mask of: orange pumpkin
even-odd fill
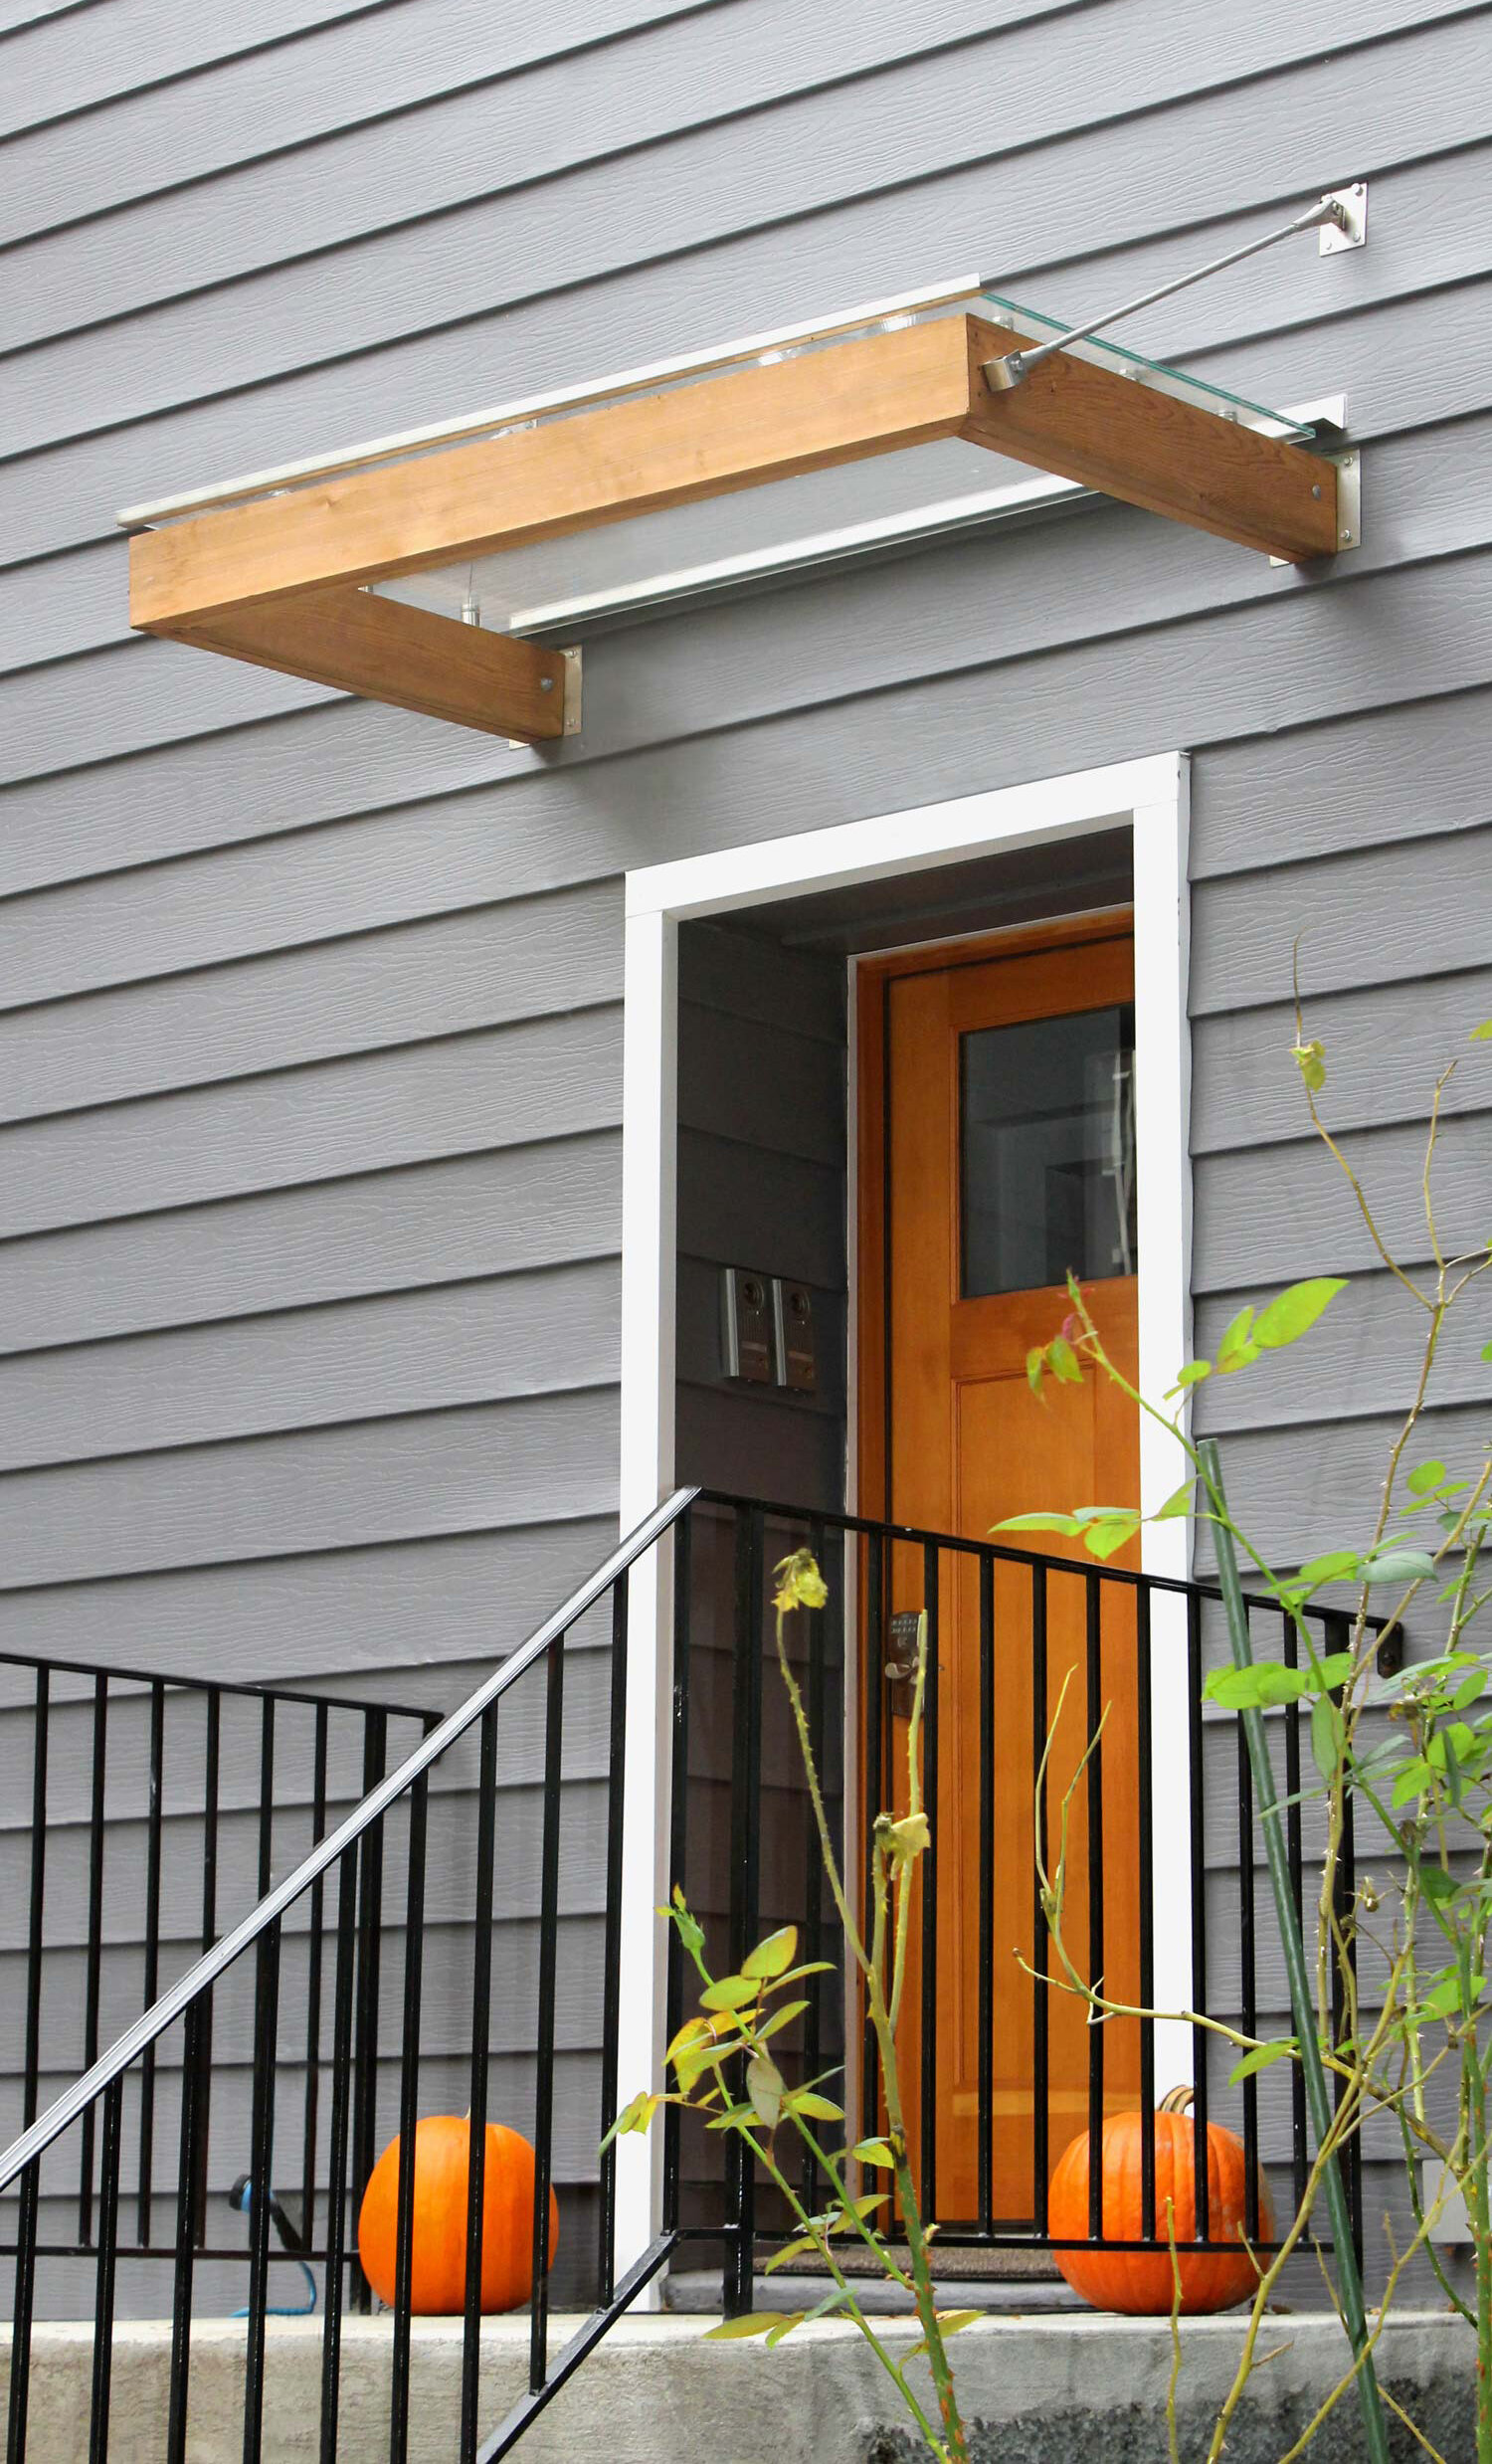
[[[1195,2124],[1186,2117],[1193,2093],[1179,2088],[1165,2098],[1155,2116],[1155,2203],[1157,2240],[1167,2242],[1167,2198],[1172,2200],[1183,2313],[1209,2313],[1231,2307],[1254,2294],[1259,2279],[1245,2247],[1236,2254],[1189,2253],[1184,2245],[1196,2237]],[[1174,2291],[1171,2252],[1164,2246],[1153,2254],[1085,2249],[1056,2250],[1053,2254],[1065,2280],[1094,2308],[1139,2315],[1169,2315]],[[1102,2128],[1102,2231],[1113,2240],[1139,2241],[1143,2234],[1141,2114],[1133,2111],[1110,2118]],[[1243,2235],[1245,2208],[1245,2160],[1239,2141],[1217,2124],[1208,2124],[1208,2239],[1228,2242]],[[1080,2240],[1089,2232],[1089,2142],[1086,2130],[1071,2142],[1054,2171],[1048,2196],[1048,2231],[1053,2240]],[[1259,2240],[1272,2240],[1275,2219],[1262,2172],[1258,2178]]]
[[[411,2309],[415,2315],[457,2315],[465,2309],[466,2220],[470,2129],[468,2119],[441,2115],[418,2121],[415,2137]],[[532,2289],[532,2233],[535,2158],[531,2143],[510,2128],[488,2124],[485,2133],[482,2232],[481,2312],[505,2312],[527,2302]],[[385,2304],[394,2304],[401,2144],[397,2136],[381,2155],[369,2179],[359,2214],[359,2255],[367,2280]],[[558,2204],[551,2187],[549,2203],[549,2250],[551,2262],[559,2241]]]

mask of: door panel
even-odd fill
[[[879,1110],[862,1141],[861,1219],[878,1232],[860,1251],[881,1266],[881,1428],[863,1430],[861,1491],[893,1519],[979,1539],[1006,1516],[1043,1507],[1138,1501],[1138,1426],[1133,1405],[1106,1381],[1028,1391],[1026,1354],[1055,1334],[1068,1310],[1062,1268],[1123,1265],[1132,1271],[1082,1274],[1115,1359],[1133,1372],[1136,1348],[1132,1168],[1126,1180],[1124,1115],[1130,1089],[1118,1053],[1134,983],[1126,918],[1080,940],[992,958],[966,948],[941,969],[919,952],[905,975],[890,961],[860,971],[864,1049],[880,1053]],[[1127,1600],[1105,1602],[1101,1630],[1089,1623],[1089,1587],[1081,1571],[1045,1576],[1039,1608],[1026,1566],[999,1564],[994,1574],[993,1730],[993,1930],[980,1944],[981,1694],[978,1561],[945,1557],[940,1605],[937,1930],[937,2212],[947,2220],[977,2214],[981,1948],[992,1962],[992,2192],[996,2220],[1029,2220],[1034,2196],[1034,2092],[1043,2038],[1045,2134],[1052,2163],[1087,2114],[1091,2033],[1081,2001],[1031,1980],[1037,1934],[1033,1884],[1034,1791],[1043,1742],[1050,1733],[1048,1827],[1075,1774],[1068,1810],[1066,1943],[1081,1973],[1101,1971],[1116,1997],[1138,1993],[1135,1633]],[[1103,2028],[1103,2102],[1132,2102],[1139,2071],[1134,2029]],[[919,2142],[920,1944],[915,1944],[902,2070],[910,2133]],[[892,1611],[923,1606],[921,1554],[893,1550]],[[1090,1898],[1089,1801],[1102,1802],[1102,1905]],[[904,1761],[904,1705],[891,1700],[893,1771]],[[1034,1545],[1083,1565],[1081,1550],[1045,1535]],[[1097,1763],[1081,1767],[1086,1736],[1104,1713]],[[1054,1278],[1015,1289],[993,1288],[1034,1268]],[[1045,1677],[1038,1719],[1036,1666],[1044,1648]]]

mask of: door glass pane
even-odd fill
[[[1137,1265],[1132,1009],[1125,1006],[971,1032],[961,1037],[960,1193],[963,1297],[1060,1284],[1070,1269],[1083,1279],[1130,1275]]]

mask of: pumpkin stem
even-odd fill
[[[1195,2100],[1193,2087],[1180,2085],[1171,2090],[1161,2099],[1158,2109],[1161,2113],[1184,2114],[1191,2108]]]

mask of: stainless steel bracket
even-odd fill
[[[1368,183],[1362,180],[1339,191],[1329,192],[1323,200],[1338,209],[1335,218],[1321,227],[1318,253],[1325,255],[1340,253],[1366,246],[1368,211]]]

